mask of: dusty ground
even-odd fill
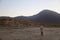
[[[29,28],[17,29],[0,29],[0,40],[60,40],[60,28],[44,28],[44,36],[41,36],[40,33],[40,28],[39,27],[35,27],[33,28]]]

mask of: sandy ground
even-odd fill
[[[38,27],[34,27],[32,28],[28,28],[16,29],[2,29],[4,28],[0,29],[0,40],[60,40],[60,28],[46,28],[45,26],[43,32],[44,30],[44,36],[41,36],[40,33],[40,28]]]

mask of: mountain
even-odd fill
[[[36,22],[40,22],[53,23],[60,23],[60,14],[59,14],[56,12],[49,10],[44,10],[35,15],[29,17],[21,16],[15,17],[15,19],[20,20],[31,21]]]
[[[22,20],[26,21],[30,20],[30,17],[22,16],[18,16],[13,18],[16,20]]]
[[[32,16],[33,21],[32,19],[32,21],[39,22],[44,22],[55,23],[59,23],[60,21],[60,14],[59,14],[56,12],[49,10],[44,10],[40,12],[36,15]]]
[[[0,19],[7,19],[12,17],[4,16],[0,16]]]
[[[40,22],[45,23],[60,23],[60,14],[59,14],[56,12],[49,10],[44,10],[35,15],[27,17],[25,16],[20,16],[14,17],[14,20],[19,20],[28,21],[37,22],[42,23]],[[5,19],[3,18],[7,19],[5,18],[10,18],[12,17],[8,17],[2,16],[4,17],[0,17],[0,19]]]

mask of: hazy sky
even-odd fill
[[[19,16],[24,16],[22,15],[27,16],[29,16],[34,15],[43,10],[46,9],[52,10],[57,12],[60,13],[60,0],[0,0],[0,16],[12,16],[10,17]]]

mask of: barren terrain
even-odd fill
[[[11,29],[0,28],[0,40],[60,40],[60,28],[46,28],[45,26],[43,32],[44,30],[44,36],[41,36],[40,33],[40,27],[32,27],[30,28],[25,28],[19,29],[21,28],[17,29],[13,29],[9,28]]]

